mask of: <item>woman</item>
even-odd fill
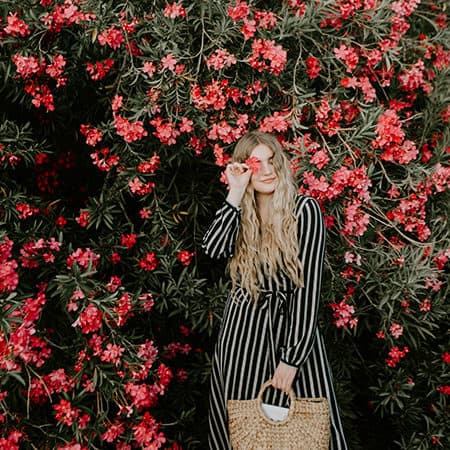
[[[252,399],[256,397],[263,383],[270,378],[275,389],[266,390],[264,402],[285,407],[287,397],[282,394],[292,387],[297,397],[327,397],[330,404],[332,437],[330,446],[332,450],[347,449],[332,383],[332,377],[317,320],[325,242],[325,227],[318,203],[311,197],[298,195],[288,160],[276,138],[268,133],[250,132],[241,138],[235,148],[231,164],[225,168],[230,190],[227,197],[204,236],[202,246],[206,254],[215,259],[230,258],[228,266],[232,282],[232,288],[227,300],[213,360],[211,384],[209,422],[210,426],[209,443],[211,449],[225,450],[231,448],[227,426],[226,403],[228,399]],[[255,171],[244,162],[250,157],[257,161]]]

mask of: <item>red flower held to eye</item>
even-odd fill
[[[245,160],[245,165],[246,163],[249,167],[253,174],[257,174],[260,168],[261,164],[261,163],[258,158],[257,158],[253,156]]]

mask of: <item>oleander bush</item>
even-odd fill
[[[315,197],[322,207],[327,227],[327,247],[320,324],[324,332],[350,449],[425,449],[450,447],[449,305],[450,101],[448,7],[447,1],[391,0],[170,1],[4,0],[0,3],[0,384],[0,449],[206,449],[208,378],[211,354],[229,284],[224,272],[226,261],[212,262],[200,251],[201,237],[227,192],[223,172],[237,138],[254,129],[275,133],[291,158],[300,193]]]

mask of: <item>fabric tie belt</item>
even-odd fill
[[[265,309],[269,310],[267,315],[268,321],[267,328],[268,326],[269,344],[273,367],[274,372],[277,366],[277,359],[274,336],[273,334],[274,322],[273,312],[275,314],[275,318],[279,318],[281,323],[279,325],[283,331],[289,329],[290,321],[288,303],[288,297],[294,294],[294,290],[281,290],[277,289],[269,290],[261,289],[259,300],[261,310]],[[269,305],[272,301],[276,303],[278,299],[278,305],[277,309],[273,311],[273,308]]]

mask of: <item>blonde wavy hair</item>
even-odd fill
[[[256,302],[265,277],[271,277],[279,284],[278,269],[290,278],[296,286],[303,287],[303,269],[299,256],[299,246],[297,230],[298,225],[295,213],[295,206],[297,191],[296,185],[291,171],[289,161],[277,139],[271,134],[254,131],[246,134],[236,144],[232,157],[233,162],[243,163],[257,145],[264,144],[273,151],[273,160],[274,168],[278,177],[278,184],[271,198],[271,212],[268,223],[262,224],[258,211],[254,189],[249,182],[241,203],[241,223],[235,246],[235,251],[227,266],[232,282],[232,289],[236,288],[238,284],[249,294],[252,300]]]

